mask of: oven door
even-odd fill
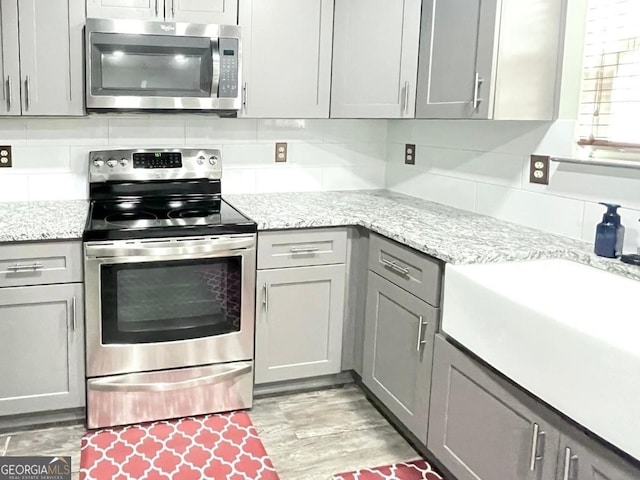
[[[86,103],[88,110],[112,109],[123,110],[235,110],[240,109],[239,84],[239,49],[240,43],[238,27],[226,26],[116,20],[88,19],[86,30],[87,81]]]
[[[88,377],[247,360],[253,359],[254,306],[255,302],[255,234],[181,239],[124,241],[91,243],[85,245],[86,335],[87,373]]]

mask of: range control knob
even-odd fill
[[[128,159],[124,158],[122,158],[119,162],[122,167],[126,167],[128,164],[129,163]]]
[[[117,165],[117,161],[113,158],[111,158],[107,161],[107,165],[111,168],[115,167]]]
[[[203,165],[205,161],[206,160],[204,156],[202,156],[202,155],[198,157],[197,160],[198,165]]]
[[[104,166],[104,162],[101,157],[100,159],[99,157],[95,159],[94,158],[93,164],[95,167],[100,168]]]
[[[209,163],[213,166],[217,164],[218,160],[218,157],[216,156],[211,156],[209,159]]]

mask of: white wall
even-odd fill
[[[221,148],[223,156],[223,190],[227,193],[364,189],[384,187],[387,122],[350,120],[270,120],[222,119],[200,116],[102,116],[73,119],[0,119],[0,145],[13,145],[13,168],[0,170],[0,201],[13,201],[87,198],[88,151],[120,147],[205,146]],[[275,141],[289,142],[288,163],[279,165],[274,162]]]
[[[640,243],[640,171],[598,167],[589,167],[552,163],[550,186],[529,184],[529,156],[534,153],[558,156],[573,156],[576,152],[576,125],[581,77],[584,30],[585,0],[569,0],[567,28],[559,98],[559,120],[555,122],[433,121],[410,120],[389,122],[388,145],[387,188],[393,190],[579,239],[592,242],[603,211],[598,201],[621,203],[626,208],[621,211],[627,230],[625,249],[635,252]],[[405,166],[403,162],[404,143],[417,144],[416,166]]]

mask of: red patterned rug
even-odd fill
[[[235,412],[227,414],[208,415],[168,421],[161,421],[124,427],[110,428],[88,433],[82,440],[80,467],[80,480],[199,480],[203,479],[222,480],[279,480],[278,476],[246,412]]]
[[[333,476],[331,480],[445,480],[434,470],[429,463],[423,460],[417,460],[415,461],[367,469],[362,469],[354,472],[342,473]]]

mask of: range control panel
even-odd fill
[[[190,148],[172,149],[162,149],[108,150],[89,152],[89,170],[90,182],[164,180],[205,178],[210,179],[220,179],[222,174],[221,151],[216,149],[194,149]]]
[[[218,96],[221,98],[236,98],[238,95],[238,59],[239,41],[235,38],[219,38],[220,72],[219,89]]]

